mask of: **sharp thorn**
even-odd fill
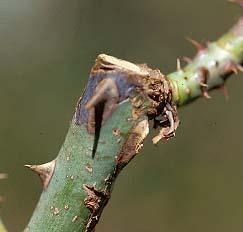
[[[49,184],[51,179],[54,172],[56,161],[57,160],[53,160],[53,161],[40,165],[23,165],[38,174],[40,178],[42,183],[43,189],[45,189],[47,188]]]
[[[205,91],[203,93],[203,97],[205,97],[207,99],[211,99],[211,96],[207,93],[209,92]]]
[[[196,47],[199,52],[202,51],[203,51],[207,48],[202,44],[200,43],[195,40],[188,37],[186,39],[190,42]]]
[[[184,61],[188,64],[192,63],[192,59],[189,57],[184,56],[182,59],[184,60],[182,61]]]
[[[241,72],[243,72],[243,66],[239,64],[237,65],[237,69]]]
[[[229,100],[229,96],[227,88],[225,85],[226,84],[221,84],[223,85],[219,86],[219,90],[222,91],[223,95],[224,93],[225,101],[227,101]]]
[[[177,71],[181,71],[181,63],[179,58],[177,58]]]
[[[232,66],[231,69],[234,74],[238,74],[239,73],[237,67],[236,66]]]
[[[227,72],[233,72],[234,74],[238,74],[240,70],[241,72],[243,69],[243,67],[242,66],[231,61],[227,64],[226,63],[225,70]]]

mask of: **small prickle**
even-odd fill
[[[192,63],[192,59],[189,57],[184,56],[182,59],[182,60],[188,64]]]
[[[205,97],[207,99],[211,99],[211,96],[207,93],[209,92],[204,91],[206,92],[203,92],[203,97]]]
[[[202,44],[195,40],[188,37],[186,39],[190,42],[195,46],[199,53],[206,50],[206,47]]]
[[[226,101],[230,100],[229,99],[228,91],[226,86],[224,85],[226,84],[223,84],[219,86],[219,90],[222,91],[222,92],[224,95]]]
[[[200,75],[201,79],[199,85],[200,83],[200,87],[203,97],[204,97],[208,99],[210,99],[211,98],[209,94],[208,95],[207,86],[208,88],[207,82],[209,74],[209,72],[207,68],[203,67],[201,68],[200,69]]]
[[[179,58],[177,58],[177,71],[181,71],[181,63]]]
[[[225,66],[225,71],[230,73],[231,72],[236,73],[234,74],[238,74],[240,72],[238,71],[243,72],[243,67],[239,64],[235,63],[231,61]]]
[[[59,215],[60,211],[60,209],[56,207],[55,207],[53,211],[54,216],[55,215]]]

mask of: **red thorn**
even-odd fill
[[[219,90],[222,91],[222,92],[224,95],[226,101],[230,100],[229,99],[228,91],[225,85],[226,84],[223,84],[219,86]]]
[[[200,87],[203,97],[204,97],[208,99],[210,99],[211,98],[208,93],[207,90],[208,84],[207,86],[207,81],[209,74],[209,72],[207,68],[203,67],[201,67],[199,71],[200,71],[200,73],[201,79],[199,85],[200,83]]]
[[[200,43],[195,40],[192,39],[188,37],[186,39],[190,42],[196,47],[199,52],[203,51],[207,48],[202,44]]]
[[[239,6],[243,7],[243,0],[229,0],[229,2],[235,3],[241,5]]]
[[[238,74],[240,70],[241,72],[243,69],[241,65],[237,64],[233,63],[235,62],[230,61],[227,65],[226,63],[225,70],[227,72],[234,72],[232,73]]]
[[[189,64],[192,63],[192,59],[189,57],[184,56],[182,59],[184,59],[182,60]]]

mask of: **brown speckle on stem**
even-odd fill
[[[192,63],[192,59],[189,57],[185,56],[182,58],[183,60],[184,61],[188,64]]]
[[[72,220],[73,224],[78,218],[78,216],[77,215],[73,217]]]
[[[122,131],[118,128],[114,128],[112,131],[113,135],[116,136],[120,136],[121,132]]]
[[[179,58],[177,58],[177,71],[181,71],[181,62]]]
[[[85,167],[88,172],[91,173],[92,173],[93,169],[93,167],[89,164],[88,163]]]
[[[59,215],[59,214],[61,210],[59,208],[55,207],[53,211],[53,215]]]
[[[230,100],[229,99],[229,96],[227,88],[225,85],[226,84],[221,84],[223,85],[219,86],[219,90],[222,91],[222,92],[224,96],[226,101]]]

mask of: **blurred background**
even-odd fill
[[[176,65],[176,57],[193,56],[195,50],[184,38],[191,37],[203,42],[216,39],[230,28],[243,11],[235,5],[222,0],[185,0],[181,1],[161,0],[125,0],[121,1],[107,0],[74,0],[70,1],[60,0],[0,0],[0,172],[9,173],[9,179],[0,182],[0,194],[7,199],[1,207],[0,213],[10,232],[17,232],[23,230],[31,215],[41,192],[39,178],[22,166],[27,163],[43,163],[55,158],[62,144],[77,101],[86,83],[91,66],[99,53],[105,53],[139,63],[145,62],[154,68],[159,67],[164,74],[173,71]],[[201,99],[186,107],[179,110],[181,122],[176,138],[166,143],[161,143],[157,146],[152,146],[151,137],[147,139],[143,150],[137,157],[119,176],[110,202],[105,210],[96,232],[145,232],[152,231],[175,232],[226,232],[243,230],[243,145],[242,141],[243,119],[242,97],[243,75],[230,78],[228,85],[230,101],[226,103],[223,96],[219,91],[212,93],[213,100]]]

